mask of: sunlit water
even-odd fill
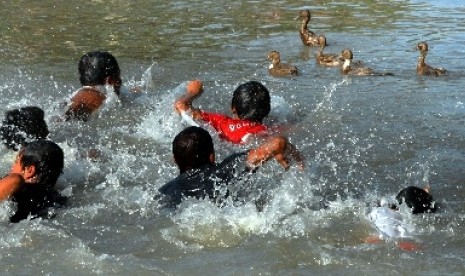
[[[72,2],[40,1],[13,1],[0,4],[1,39],[0,44],[0,103],[1,111],[26,105],[38,105],[45,109],[52,139],[60,144],[66,153],[66,166],[57,186],[69,199],[69,206],[57,211],[57,218],[50,220],[32,220],[10,225],[8,218],[14,207],[8,202],[0,203],[0,265],[7,274],[199,274],[211,275],[222,274],[295,274],[370,275],[391,274],[461,275],[465,273],[464,200],[465,129],[464,78],[465,6],[458,1],[330,1],[272,1],[115,1],[91,1],[81,6]],[[171,140],[185,125],[173,111],[173,100],[183,92],[186,80],[200,77],[205,83],[205,94],[196,103],[205,109],[228,113],[232,90],[239,84],[250,79],[262,81],[272,93],[273,108],[269,123],[289,126],[287,135],[306,157],[306,169],[302,172],[295,168],[285,172],[272,161],[258,172],[252,188],[267,191],[267,203],[260,213],[251,202],[242,206],[218,208],[206,201],[187,200],[177,210],[163,209],[153,199],[159,187],[178,174],[171,156]],[[77,61],[82,54],[93,49],[107,49],[116,56],[121,66],[125,83],[144,86],[146,94],[132,104],[123,105],[112,98],[98,116],[87,122],[55,122],[59,104],[78,88]],[[425,186],[428,182],[441,208],[437,214],[411,216],[404,212],[416,232],[412,240],[420,246],[416,252],[398,249],[394,240],[376,244],[364,244],[365,237],[377,233],[364,218],[371,205],[381,197],[395,194],[408,185]],[[351,48],[356,59],[379,71],[394,72],[394,77],[342,77],[338,70],[315,66],[315,50],[302,45],[297,34],[299,22],[294,19],[303,7],[314,12],[309,28],[328,37],[326,52],[339,52],[344,48]],[[448,68],[450,76],[438,78],[417,77],[414,70],[418,55],[414,46],[423,39],[430,44],[427,63]],[[274,78],[267,75],[266,53],[270,50],[280,51],[283,61],[295,64],[303,74],[292,78]],[[214,136],[218,160],[244,148],[226,144]],[[15,155],[2,148],[1,170],[6,173]],[[89,149],[99,149],[104,156],[96,161],[82,155]]]

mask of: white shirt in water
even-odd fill
[[[372,209],[370,213],[367,216],[368,220],[372,223],[382,236],[393,238],[400,238],[407,237],[411,236],[414,230],[412,225],[405,222],[401,213],[388,207],[377,207]]]
[[[199,124],[196,123],[193,118],[189,111],[186,111],[184,110],[180,112],[181,117],[182,121],[184,121],[190,125],[191,126],[195,126],[199,127]]]
[[[112,86],[110,85],[96,85],[94,86],[84,86],[75,91],[71,97],[72,97],[77,93],[82,90],[87,89],[92,89],[100,92],[105,95],[106,95],[107,99],[107,101],[118,100],[122,102],[123,103],[130,103],[144,94],[140,89],[132,87],[122,86],[120,87],[119,96],[116,95]]]
[[[133,102],[138,98],[143,95],[144,95],[144,93],[141,88],[122,86],[120,88],[119,100],[124,103],[129,103]]]

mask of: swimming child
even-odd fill
[[[127,91],[123,89],[120,69],[116,58],[108,52],[102,51],[93,51],[87,53],[79,59],[78,68],[80,76],[80,81],[83,87],[77,90],[72,96],[65,112],[66,120],[75,119],[86,121],[90,115],[98,111],[107,100],[108,94],[111,90],[117,95],[119,100],[129,100],[133,98],[132,96],[141,94],[139,88],[134,88]]]
[[[198,199],[209,198],[215,202],[219,203],[230,195],[228,185],[234,185],[234,182],[248,177],[269,159],[273,158],[282,166],[287,170],[290,166],[288,156],[292,157],[302,166],[302,158],[299,153],[284,137],[278,136],[271,136],[261,145],[257,147],[243,152],[230,155],[219,164],[215,163],[215,153],[212,138],[208,132],[202,128],[194,126],[190,126],[179,133],[173,140],[172,147],[175,162],[179,169],[180,175],[160,188],[159,192],[165,196],[162,202],[169,203],[168,205],[174,206],[180,203],[184,198],[193,197]]]
[[[378,207],[373,208],[367,216],[368,219],[379,232],[379,236],[370,237],[367,241],[371,243],[380,241],[384,239],[394,239],[411,237],[413,233],[413,227],[405,222],[401,212],[399,212],[399,208],[403,203],[409,208],[412,214],[429,213],[433,213],[437,209],[433,198],[429,192],[429,186],[423,189],[413,186],[409,186],[399,192],[395,199],[395,202],[388,202],[390,200],[382,199]],[[398,243],[399,247],[408,250],[413,250],[417,248],[413,243],[399,241]]]
[[[44,140],[37,140],[27,144],[19,151],[10,171],[7,175],[0,180],[0,201],[10,199],[17,204],[17,210],[10,218],[10,222],[17,222],[30,216],[33,218],[40,217],[50,217],[48,208],[64,204],[65,200],[54,188],[57,181],[62,172],[64,164],[64,157],[62,149],[52,141]]]
[[[16,151],[20,149],[25,143],[37,140],[46,139],[49,133],[48,126],[44,119],[44,112],[41,108],[34,106],[28,106],[17,109],[7,110],[5,114],[0,131],[3,142],[7,148]]]
[[[264,118],[269,114],[271,108],[269,90],[259,82],[255,81],[251,81],[241,84],[235,89],[231,103],[232,118],[223,114],[206,112],[206,111],[192,107],[192,102],[202,94],[203,90],[202,84],[200,80],[195,80],[188,83],[186,94],[182,96],[175,101],[175,109],[181,116],[186,117],[189,112],[194,120],[199,120],[208,123],[218,132],[220,137],[230,142],[237,144],[245,143],[251,135],[263,135],[267,133],[268,127],[263,122]]]

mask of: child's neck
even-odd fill
[[[94,85],[92,86],[84,86],[80,89],[88,89],[96,91],[101,93],[105,95],[107,94],[107,90],[105,86],[106,85]]]

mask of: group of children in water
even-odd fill
[[[186,93],[174,101],[175,111],[192,124],[177,134],[172,143],[172,151],[175,162],[180,172],[179,176],[164,185],[159,189],[161,201],[175,207],[184,199],[190,197],[201,199],[208,198],[221,205],[231,195],[228,188],[239,180],[248,180],[261,165],[274,158],[285,169],[289,168],[291,160],[295,160],[299,167],[303,168],[303,158],[297,148],[284,136],[262,122],[270,112],[270,94],[266,87],[258,81],[249,81],[238,86],[233,93],[231,104],[232,118],[223,114],[209,112],[193,107],[193,101],[202,95],[203,89],[201,81],[195,80],[188,83]],[[64,204],[66,199],[57,192],[54,187],[63,169],[64,163],[63,151],[57,144],[47,138],[49,133],[42,108],[29,106],[6,112],[0,131],[3,142],[8,149],[19,151],[9,173],[0,180],[0,201],[9,199],[17,204],[16,212],[9,218],[12,223],[26,218],[45,217],[50,216],[47,208]],[[114,56],[107,52],[95,51],[85,54],[80,60],[78,66],[82,87],[71,96],[63,116],[63,120],[89,120],[104,104],[110,93],[114,93],[121,101],[138,95],[139,89],[123,90],[120,68]],[[432,212],[436,210],[433,199],[427,191],[414,187],[410,187],[398,194],[396,206],[388,206],[388,210],[394,210],[402,203],[407,204],[413,213]],[[257,145],[248,150],[230,155],[221,162],[216,162],[213,140],[209,132],[198,125],[199,122],[210,126],[218,133],[219,137],[234,144],[251,144],[250,140],[254,139],[258,141]],[[375,216],[379,216],[384,212],[378,212]]]

